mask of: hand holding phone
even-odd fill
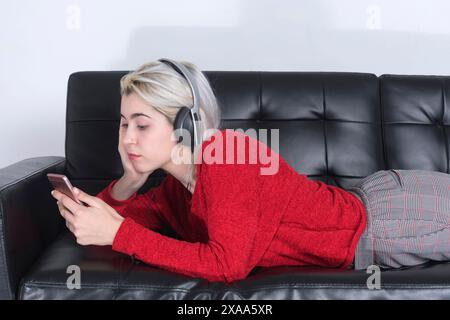
[[[54,189],[66,195],[72,199],[72,200],[81,205],[85,206],[85,204],[79,200],[78,199],[75,194],[73,190],[73,187],[68,178],[64,175],[60,174],[48,173],[47,176],[51,184],[53,185]]]

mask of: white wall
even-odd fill
[[[65,115],[67,80],[72,72],[86,70],[131,70],[144,62],[164,57],[191,61],[204,70],[326,71],[345,71],[370,72],[379,75],[385,73],[450,75],[450,18],[450,2],[443,0],[428,1],[410,0],[340,0],[277,1],[261,0],[167,0],[163,1],[145,0],[1,0],[0,5],[0,93],[1,103],[0,148],[0,168],[26,158],[51,155],[64,156]]]

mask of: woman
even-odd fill
[[[230,282],[246,278],[254,267],[311,265],[344,269],[350,268],[363,269],[372,264],[388,267],[417,264],[430,260],[447,260],[448,243],[438,242],[448,237],[449,191],[442,186],[450,181],[445,174],[435,172],[394,170],[378,171],[348,190],[310,179],[294,170],[281,156],[253,137],[233,130],[219,130],[220,118],[219,108],[212,89],[202,72],[192,63],[182,62],[190,72],[199,89],[203,136],[201,145],[193,151],[173,139],[173,125],[177,112],[183,106],[191,106],[193,97],[185,78],[168,65],[158,61],[145,64],[121,78],[121,119],[118,148],[124,169],[123,177],[113,181],[95,197],[77,189],[77,197],[88,206],[82,206],[60,193],[55,193],[61,215],[66,219],[66,225],[81,245],[111,245],[113,250],[127,254],[149,264],[186,275],[216,281]],[[260,154],[266,152],[279,161],[276,174],[260,174],[266,166],[258,156],[255,164],[238,162],[239,154],[249,158],[255,144]],[[160,185],[143,194],[136,194],[152,172],[160,167],[168,174]],[[159,232],[165,225],[170,227],[179,235],[177,239],[165,236]],[[416,247],[423,238],[436,246],[432,254],[426,247]],[[424,211],[422,221],[416,216],[417,207]],[[416,222],[415,229],[408,225],[412,218]],[[205,161],[206,156],[213,157],[215,161]],[[416,185],[424,184],[419,193]]]

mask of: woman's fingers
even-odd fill
[[[64,214],[63,209],[64,211],[64,207],[58,200],[57,204],[59,211],[62,217],[64,218]]]
[[[57,202],[60,213],[64,219],[72,225],[73,225],[74,221],[75,218],[73,214],[58,201],[59,202]]]
[[[73,200],[68,196],[59,192],[54,190],[52,195],[60,204],[66,208],[73,214],[75,214],[77,210],[78,208],[79,210],[80,205]]]
[[[69,220],[66,219],[65,216],[67,214],[65,208],[64,210],[64,206],[58,201],[57,202],[58,209],[61,215],[65,220],[65,224],[68,229],[73,233],[73,229],[71,224],[70,224]]]
[[[66,227],[73,233],[74,232],[73,229],[72,225],[66,220]]]

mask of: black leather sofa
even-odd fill
[[[117,149],[120,105],[119,80],[126,71],[75,72],[69,78],[67,99],[65,157],[51,156],[26,159],[0,170],[0,299],[443,299],[450,298],[450,264],[431,262],[415,267],[381,271],[381,289],[368,289],[367,282],[370,275],[364,271],[327,269],[316,267],[256,267],[247,279],[227,284],[172,273],[143,263],[105,247],[78,245],[60,217],[46,174],[50,172],[66,174],[75,185],[91,194],[97,194],[112,180],[122,176],[122,167]],[[449,173],[449,166],[450,80],[445,76],[387,75],[378,76],[367,73],[338,72],[295,72],[205,71],[223,108],[223,128],[280,128],[280,153],[298,172],[346,189],[373,172],[390,168],[434,170]],[[69,265],[78,265],[81,270],[81,289],[68,289]],[[159,169],[149,179],[139,193],[159,184],[164,175]],[[162,232],[169,236],[175,235],[168,229]]]

